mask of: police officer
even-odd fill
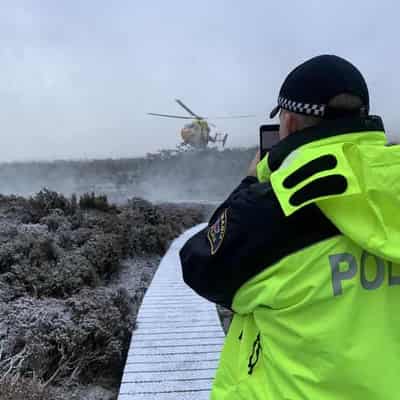
[[[293,70],[283,82],[272,118],[279,112],[281,141],[256,166],[212,216],[208,226],[189,240],[180,252],[184,280],[197,293],[209,300],[233,310],[234,314],[213,384],[211,400],[265,400],[344,399],[383,400],[400,398],[397,381],[400,368],[400,234],[400,146],[388,146],[381,118],[369,115],[369,96],[366,82],[357,68],[348,61],[333,55],[323,55],[308,60]]]

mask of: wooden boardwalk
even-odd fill
[[[201,298],[183,282],[179,257],[179,250],[188,238],[205,226],[204,224],[191,229],[175,240],[162,260],[150,286],[146,293],[137,318],[138,327],[133,333],[118,400],[208,400],[210,394],[210,390],[224,340],[224,335],[215,305]]]

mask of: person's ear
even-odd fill
[[[279,135],[281,140],[285,139],[290,134],[295,131],[294,127],[295,129],[296,122],[294,121],[293,114],[285,110],[282,110],[280,116],[280,126]]]
[[[286,113],[286,124],[288,132],[288,134],[290,134],[297,131],[299,127],[299,122],[295,114],[288,112],[290,113]]]

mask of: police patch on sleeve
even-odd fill
[[[216,221],[208,230],[207,236],[210,243],[211,249],[211,253],[212,255],[216,254],[222,243],[226,232],[227,222],[227,208],[221,214]]]

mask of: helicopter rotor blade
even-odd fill
[[[254,114],[249,114],[247,115],[240,115],[230,116],[214,117],[211,118],[215,119],[232,119],[249,118],[253,118],[258,116]]]
[[[185,116],[181,116],[165,114],[153,113],[146,113],[149,115],[161,117],[171,118],[180,119],[185,119],[192,120],[193,118],[194,117]]]
[[[177,99],[175,99],[176,102],[190,114],[198,119],[203,119],[203,118],[196,114],[184,104],[181,100]]]

